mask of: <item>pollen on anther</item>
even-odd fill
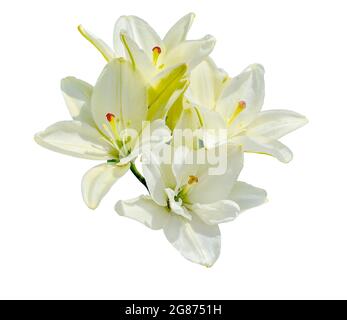
[[[161,48],[158,46],[154,46],[156,47],[153,47],[152,51],[154,54],[154,52],[158,54],[158,56],[161,52]]]
[[[115,115],[111,113],[107,113],[106,116],[107,121],[110,122],[115,118]]]
[[[240,101],[239,102],[238,108],[239,107],[241,109],[245,109],[246,107],[246,102],[242,100]]]
[[[152,50],[153,60],[153,64],[156,65],[159,57],[161,53],[161,48],[159,46],[155,46],[155,48],[154,46]]]
[[[190,185],[195,184],[193,183],[198,183],[198,177],[196,176],[189,176],[188,183]]]

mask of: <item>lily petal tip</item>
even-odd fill
[[[42,145],[42,140],[41,136],[42,132],[39,132],[35,134],[33,138],[36,143],[40,145]]]
[[[196,14],[193,12],[191,12],[186,15],[189,16],[192,22],[196,17]]]
[[[307,117],[306,116],[302,116],[302,126],[303,126],[309,123],[309,121]]]
[[[97,207],[98,207],[99,203],[93,203],[89,201],[88,202],[88,198],[87,200],[83,194],[83,199],[85,203],[88,208],[94,211]]]
[[[69,82],[72,80],[72,81],[76,80],[76,78],[72,76],[68,76],[63,78],[60,80],[60,86],[61,90],[65,90],[64,89],[68,83]]]
[[[263,73],[265,73],[265,69],[263,65],[259,63],[254,63],[249,66],[249,67],[252,71],[256,72],[257,71]]]
[[[82,35],[85,31],[84,27],[80,24],[77,26],[77,29]]]
[[[204,36],[204,40],[205,40],[212,42],[216,42],[216,38],[212,35],[208,34]]]
[[[292,161],[293,159],[293,154],[289,155],[286,157],[278,160],[282,161],[281,162],[286,164]]]

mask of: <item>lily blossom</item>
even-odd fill
[[[212,59],[207,59],[192,71],[190,78],[190,85],[185,94],[185,109],[178,125],[181,129],[184,123],[195,121],[195,125],[208,131],[204,138],[206,146],[220,142],[215,134],[219,130],[226,130],[226,140],[232,143],[242,145],[244,151],[270,155],[285,163],[292,159],[292,153],[289,148],[277,140],[285,135],[301,127],[307,123],[307,118],[295,112],[287,110],[271,110],[261,111],[264,100],[264,68],[258,64],[251,65],[234,78],[230,78],[223,70],[217,68]]]
[[[191,70],[207,57],[213,49],[215,44],[215,38],[209,35],[197,40],[186,40],[187,34],[191,27],[195,14],[189,13],[175,23],[162,39],[148,23],[142,19],[136,16],[121,16],[117,21],[114,28],[114,41],[112,49],[103,41],[81,26],[77,28],[83,36],[96,47],[108,62],[114,58],[121,57],[129,59],[135,58],[139,68],[144,74],[145,78],[151,79],[164,70],[183,63],[188,65],[189,70]],[[132,58],[129,57],[129,52],[132,52]]]
[[[102,54],[107,61],[120,57],[129,61],[140,72],[147,83],[148,97],[148,107],[149,109],[148,120],[161,119],[168,119],[168,123],[172,122],[172,112],[168,115],[170,109],[183,94],[188,86],[188,69],[193,66],[192,61],[195,60],[194,66],[202,61],[212,50],[213,46],[205,52],[203,49],[205,44],[198,41],[194,42],[195,46],[187,48],[187,53],[178,52],[174,52],[175,59],[170,58],[171,63],[161,63],[160,67],[158,63],[164,59],[164,52],[168,55],[168,51],[164,47],[160,39],[149,25],[140,18],[132,16],[123,16],[118,19],[115,29],[115,47],[115,51],[111,50],[106,43],[89,32],[80,25],[78,29],[84,37],[90,41]],[[177,45],[182,42],[182,48],[188,45],[183,45],[185,36],[189,29],[193,15],[188,15],[183,18],[168,32],[167,36],[169,47],[173,47],[175,40]],[[146,42],[153,43],[154,38],[159,39],[157,43],[151,52],[151,58],[147,56],[144,50]],[[199,55],[196,51],[199,47],[203,53]],[[192,54],[191,59],[186,54]],[[192,47],[196,48],[195,52]]]
[[[82,189],[83,199],[89,208],[95,209],[114,183],[127,172],[129,168],[135,169],[133,162],[140,153],[146,152],[170,140],[171,131],[165,126],[164,120],[156,120],[143,126],[148,117],[147,96],[147,86],[140,73],[127,61],[123,59],[114,59],[105,66],[94,88],[85,82],[71,77],[62,80],[61,87],[66,104],[73,120],[55,123],[42,132],[36,134],[35,139],[38,144],[54,151],[81,158],[108,161],[89,170],[82,179]]]
[[[215,154],[215,150],[200,149],[196,151],[186,148],[173,148],[166,145],[161,149],[173,154],[169,162],[166,157],[158,156],[159,152],[151,152],[150,156],[143,156],[143,173],[146,180],[150,195],[145,195],[126,201],[120,201],[116,204],[115,209],[119,215],[134,219],[155,230],[162,229],[168,241],[188,260],[206,266],[212,266],[219,256],[221,243],[220,232],[218,224],[235,219],[241,211],[262,204],[266,198],[266,191],[236,180],[243,166],[243,153],[240,147],[229,145],[221,151],[221,156],[225,156],[226,164],[223,174],[213,175],[210,170],[215,166],[207,161],[203,162],[197,159],[211,159]]]

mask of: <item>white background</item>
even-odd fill
[[[295,1],[244,0],[234,1],[137,1],[97,0],[23,1],[13,0],[0,3],[1,50],[0,69],[1,148],[0,185],[0,298],[157,299],[161,298],[222,299],[347,298],[347,251],[346,168],[347,88],[346,1]],[[208,33],[217,37],[217,44],[212,56],[221,67],[234,76],[250,63],[261,62],[266,68],[266,94],[265,109],[286,108],[300,112],[309,118],[310,124],[282,140],[294,151],[294,159],[288,166],[266,156],[247,155],[241,179],[268,190],[269,202],[240,216],[235,222],[222,225],[222,253],[216,264],[210,269],[185,261],[171,246],[160,231],[155,232],[134,221],[118,216],[112,208],[117,200],[131,198],[145,191],[130,173],[115,186],[96,211],[89,210],[83,203],[80,192],[80,180],[85,171],[97,163],[53,153],[36,145],[33,140],[34,133],[55,122],[69,117],[60,93],[60,79],[71,74],[93,84],[104,64],[102,57],[75,29],[80,23],[111,43],[114,22],[119,15],[132,14],[144,17],[162,36],[177,19],[192,10],[197,16],[189,36],[192,40]]]

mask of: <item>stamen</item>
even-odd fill
[[[246,107],[246,102],[241,100],[242,101],[239,101],[236,108],[234,112],[229,119],[227,124],[228,124],[229,127],[232,123],[238,116]]]
[[[125,144],[129,144],[127,143],[131,142],[132,138],[131,136],[127,136],[123,139],[123,143]]]
[[[203,127],[204,125],[204,120],[202,115],[199,109],[197,108],[199,107],[194,107],[194,109],[196,112],[200,125],[200,127]]]
[[[115,118],[115,115],[111,113],[107,113],[106,116],[106,117],[109,123],[110,122]]]
[[[113,148],[114,147],[114,143],[113,140],[112,140],[109,138],[103,137],[105,136],[100,136],[99,139],[104,142],[108,144],[109,146]],[[105,129],[106,133],[108,128],[105,126],[102,127]]]
[[[113,134],[109,127],[105,124],[102,124],[102,126],[105,131],[108,135],[112,142],[115,143],[113,136]]]
[[[123,153],[127,155],[131,153],[129,152],[128,151],[127,145],[131,140],[131,136],[127,135],[123,135],[122,142],[122,147]]]
[[[111,113],[107,113],[106,116],[105,116],[110,125],[113,135],[117,141],[121,140],[119,136],[118,129],[117,131],[116,121],[117,123],[119,122],[119,118],[115,118],[117,117],[115,115]],[[103,127],[107,127],[105,124]]]
[[[153,63],[155,66],[157,62],[160,54],[161,54],[161,48],[158,46],[157,46],[152,49],[153,59]]]
[[[177,195],[177,199],[180,198],[180,199],[184,199],[190,191],[193,186],[197,183],[198,183],[199,180],[197,176],[192,176],[192,175],[188,177],[188,181],[186,185],[183,186],[180,190]]]
[[[196,176],[189,176],[188,183],[190,185],[197,183],[198,183],[198,177]]]

